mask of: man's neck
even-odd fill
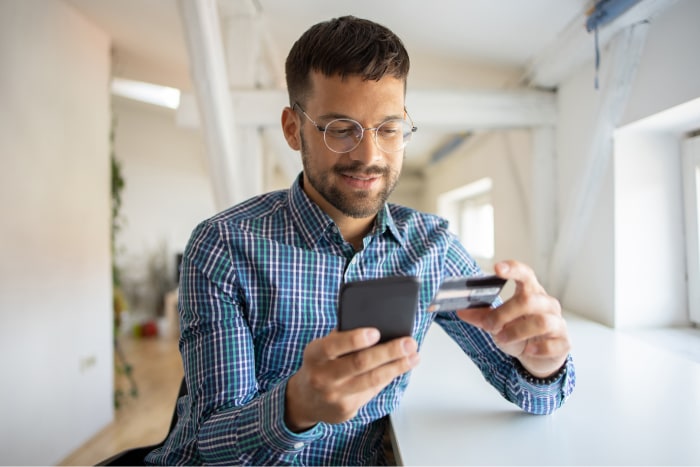
[[[352,245],[357,252],[363,249],[363,239],[371,230],[377,216],[371,218],[355,219],[344,216],[339,219],[333,218],[344,240]]]

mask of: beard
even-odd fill
[[[304,172],[313,188],[329,203],[344,215],[353,218],[366,218],[376,215],[383,207],[396,186],[400,172],[389,167],[365,166],[360,161],[353,161],[347,165],[336,164],[327,172],[314,170],[304,137],[301,134],[301,155]],[[380,176],[384,182],[383,188],[375,194],[369,191],[355,191],[346,194],[333,184],[331,174],[341,177],[348,172],[369,176]]]

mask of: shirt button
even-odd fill
[[[302,449],[300,448],[304,447],[304,443],[302,442],[298,442],[293,445],[294,449]]]

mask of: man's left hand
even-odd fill
[[[557,372],[564,363],[571,347],[566,323],[561,314],[561,307],[557,299],[549,295],[539,283],[532,269],[525,264],[514,261],[504,261],[495,265],[495,273],[502,278],[513,280],[515,284],[515,291],[512,297],[497,308],[482,308],[464,309],[457,312],[458,317],[464,321],[483,329],[492,335],[497,346],[506,353],[517,358],[526,370],[536,377],[545,378]]]

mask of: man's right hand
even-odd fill
[[[296,432],[301,432],[320,422],[341,423],[354,417],[360,408],[368,402],[395,378],[415,367],[419,361],[416,341],[410,337],[399,338],[377,345],[380,335],[375,328],[362,328],[349,331],[333,331],[328,335],[310,342],[304,352],[302,367],[287,381],[285,421],[289,429]]]

